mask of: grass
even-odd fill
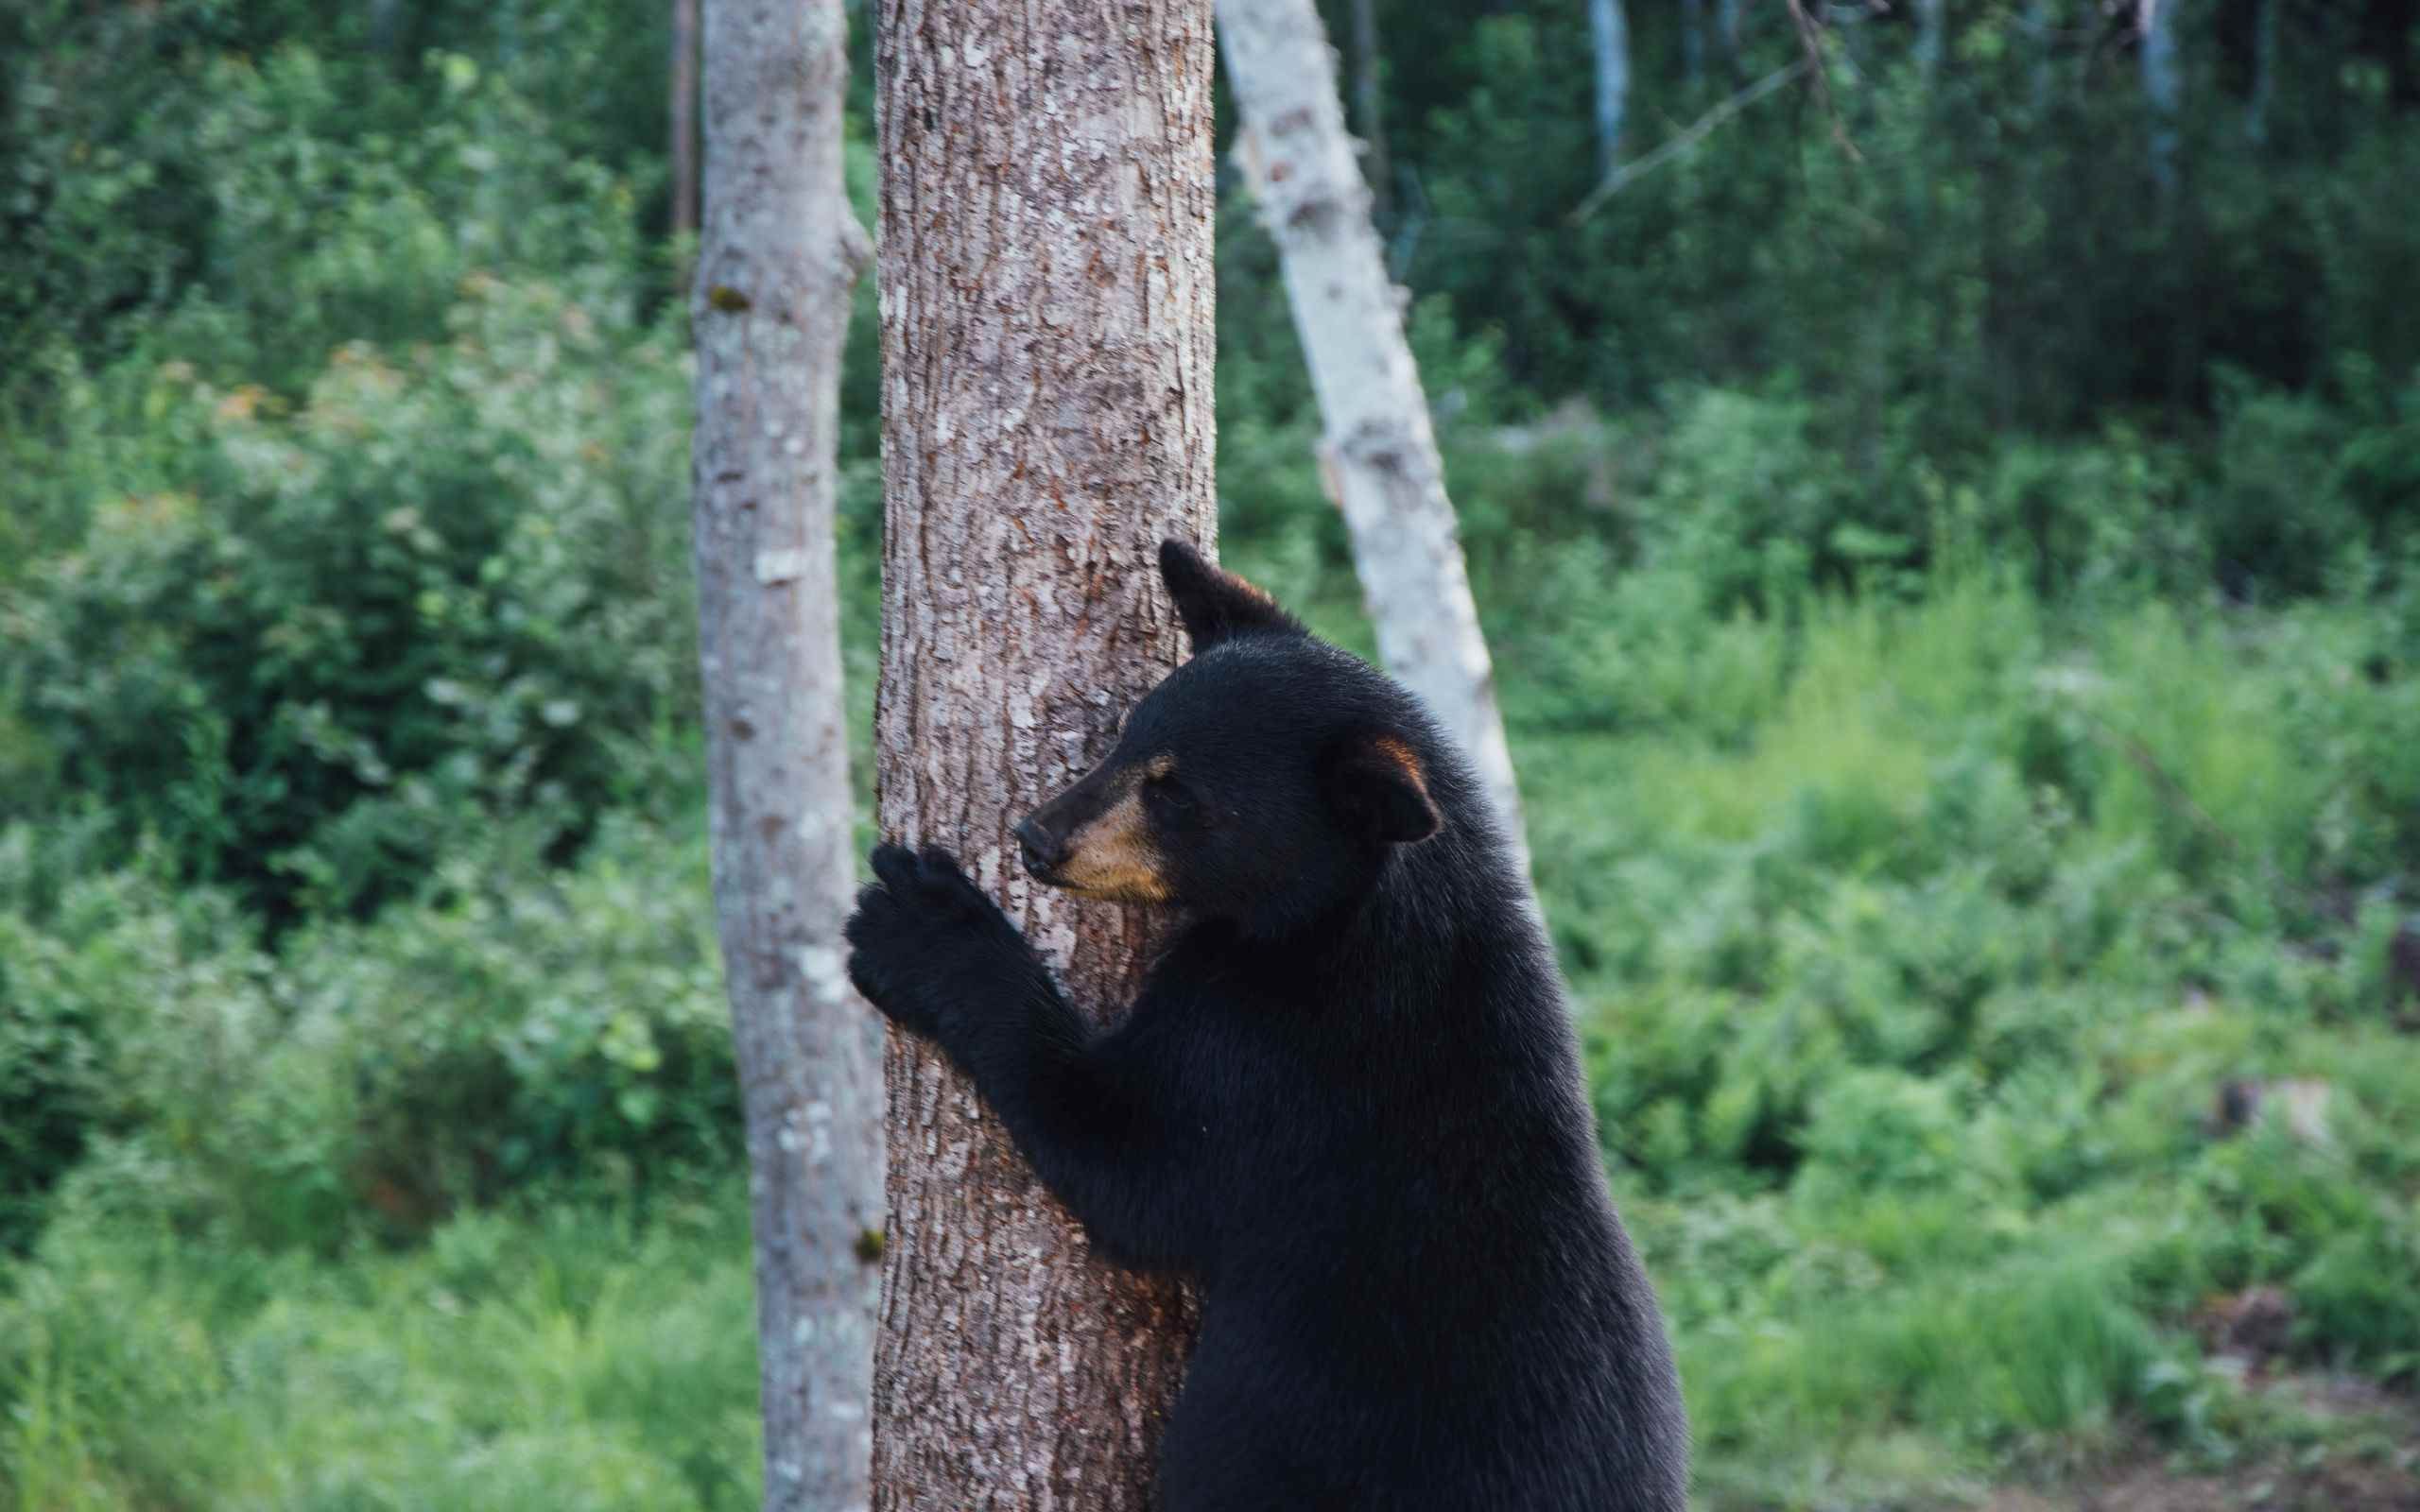
[[[380,1509],[741,1509],[758,1504],[752,1299],[741,1194],[729,1191],[709,1205],[638,1221],[583,1206],[471,1215],[443,1226],[409,1253],[354,1252],[334,1261],[190,1240],[119,1223],[56,1225],[0,1311],[0,1504],[25,1512],[112,1508]]]

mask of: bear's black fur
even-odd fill
[[[933,1039],[973,1079],[1043,1177],[1115,1262],[1194,1276],[1203,1301],[1201,1338],[1163,1446],[1160,1483],[1168,1512],[1352,1508],[1378,1512],[1671,1512],[1685,1505],[1687,1433],[1657,1304],[1608,1198],[1560,980],[1531,904],[1465,764],[1409,694],[1360,661],[1312,639],[1262,593],[1171,541],[1160,562],[1196,653],[1134,708],[1108,761],[1018,828],[1028,868],[1055,885],[1178,908],[1180,924],[1129,1013],[1098,1031],[1071,1009],[1025,939],[943,850],[881,847],[848,932],[853,980],[902,1027]]]

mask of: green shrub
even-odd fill
[[[560,842],[578,838],[600,807],[661,781],[660,736],[694,696],[682,524],[660,506],[677,493],[687,391],[673,352],[547,288],[486,283],[456,308],[453,340],[395,363],[372,348],[345,347],[293,412],[260,389],[219,390],[165,369],[147,402],[189,445],[176,488],[113,502],[99,512],[80,551],[38,565],[0,632],[11,716],[51,753],[48,786],[18,789],[0,803],[36,814],[71,790],[105,804],[122,841],[157,833],[185,877],[235,886],[282,919],[298,908],[358,910],[395,895],[425,871],[454,825],[480,814],[534,816]]]
[[[9,1244],[23,1243],[64,1177],[94,1209],[326,1252],[363,1233],[412,1238],[450,1213],[535,1188],[661,1195],[731,1167],[741,1148],[738,1100],[700,838],[622,818],[608,822],[591,857],[569,874],[549,874],[525,840],[509,833],[448,855],[426,901],[394,907],[373,924],[321,923],[290,936],[274,958],[253,949],[231,899],[135,871],[78,882],[42,926],[0,909],[0,1091],[9,1115],[0,1151],[0,1197]]]

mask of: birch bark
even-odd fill
[[[1401,293],[1388,278],[1338,98],[1335,60],[1311,0],[1219,0],[1220,43],[1240,116],[1237,150],[1279,253],[1290,305],[1325,423],[1322,458],[1330,492],[1345,517],[1381,656],[1391,672],[1418,695],[1472,758],[1524,870],[1527,865],[1515,779],[1426,403],[1404,332]]]
[[[846,64],[841,0],[708,0],[704,13],[704,218],[693,305],[698,414],[693,444],[694,521],[716,902],[747,1125],[758,1305],[766,1507],[789,1512],[834,1512],[866,1506],[871,1361],[882,1164],[874,1016],[847,987],[839,936],[853,895],[854,851],[834,583],[834,467],[838,369],[854,282],[871,250],[843,197],[840,131]]]
[[[1183,639],[1153,566],[1161,538],[1214,539],[1211,16],[1205,0],[881,0],[877,35],[883,199],[880,248],[885,441],[884,637],[877,714],[879,816],[885,835],[948,846],[1053,964],[1076,1002],[1100,1013],[1132,990],[1146,936],[1144,916],[1039,887],[1015,864],[1010,825],[1102,755],[1121,712],[1180,660]],[[1180,1380],[1191,1313],[1180,1292],[1106,1268],[1038,1184],[964,1081],[925,1044],[892,1034],[888,1050],[890,1223],[875,1371],[874,1505],[889,1512],[1103,1512],[1149,1506],[1158,1433]]]

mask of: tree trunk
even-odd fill
[[[840,932],[853,897],[854,853],[835,591],[834,524],[838,380],[852,286],[871,250],[843,197],[840,133],[846,63],[841,0],[709,0],[705,16],[705,217],[693,307],[697,364],[693,484],[715,892],[747,1125],[758,1305],[767,1508],[833,1512],[866,1506],[872,1342],[882,1173],[874,1016],[847,987]]]
[[[2175,0],[2137,0],[2141,78],[2150,119],[2149,156],[2152,180],[2164,197],[2173,194],[2182,86],[2172,12]]]
[[[1039,887],[1016,866],[1010,826],[1104,754],[1122,711],[1179,661],[1183,641],[1153,566],[1162,538],[1214,539],[1212,37],[1208,0],[882,0],[877,33],[885,442],[884,632],[877,721],[880,825],[886,835],[947,845],[1050,961],[1079,1004],[1103,1013],[1137,985],[1147,916]],[[875,1367],[874,1505],[890,1512],[1105,1512],[1148,1506],[1158,1434],[1181,1377],[1191,1312],[1180,1291],[1100,1264],[959,1075],[927,1046],[893,1033],[888,1050],[890,1225]]]
[[[1334,59],[1311,0],[1219,0],[1220,40],[1240,117],[1238,151],[1279,251],[1289,301],[1325,424],[1322,461],[1330,492],[1344,515],[1383,660],[1472,757],[1518,859],[1526,869],[1515,780],[1426,404],[1403,330],[1402,297],[1386,274],[1338,103]]]
[[[1629,38],[1622,0],[1588,0],[1595,66],[1595,118],[1598,140],[1599,177],[1611,175],[1618,165],[1630,83]]]
[[[672,0],[668,113],[669,117],[670,231],[675,237],[697,230],[697,195],[695,138],[698,0]]]
[[[1917,0],[1916,9],[1918,28],[1916,51],[1921,76],[1928,91],[1936,82],[1945,50],[1945,0]]]
[[[1703,0],[1682,0],[1681,22],[1681,38],[1684,83],[1693,93],[1703,80],[1704,51],[1704,29]]]
[[[2247,110],[2247,135],[2255,145],[2265,145],[2268,139],[2270,115],[2273,99],[2278,58],[2279,0],[2256,0],[2255,37],[2252,83]]]
[[[390,56],[396,52],[400,29],[401,0],[370,0],[369,39],[371,49],[382,55]]]
[[[1742,65],[1742,22],[1741,0],[1716,0],[1718,44],[1725,66],[1735,81],[1739,77]]]
[[[1356,127],[1363,146],[1366,175],[1372,191],[1374,214],[1383,217],[1391,208],[1392,172],[1385,137],[1379,42],[1374,14],[1374,0],[1353,0],[1352,8],[1355,45],[1355,102]]]

